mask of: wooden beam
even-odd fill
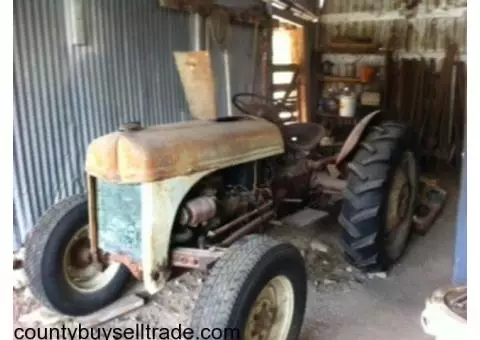
[[[273,87],[273,92],[287,91],[291,88],[291,84],[289,83],[287,84],[274,84]]]
[[[272,65],[273,72],[288,72],[290,71],[295,72],[297,69],[298,71],[299,66],[298,64],[276,64]]]
[[[220,10],[228,13],[231,22],[234,23],[251,26],[258,23],[260,27],[270,27],[273,25],[273,21],[265,12],[262,6],[255,6],[245,9],[238,9],[221,5],[215,4],[210,0],[157,0],[160,7],[172,10],[193,13],[198,13],[203,16],[209,16],[213,11]]]

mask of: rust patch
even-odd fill
[[[172,251],[172,265],[176,267],[206,270],[224,254],[224,252],[219,250],[211,250],[192,248],[177,248]]]
[[[86,238],[82,238],[73,245],[71,249],[70,259],[72,265],[78,268],[86,268],[92,263],[95,258],[94,253],[91,249],[90,244],[90,240]]]
[[[86,171],[92,176],[114,183],[125,183],[132,184],[163,180],[168,178],[221,168],[280,154],[284,152],[283,138],[278,128],[273,124],[263,120],[247,120],[218,122],[212,121],[194,121],[181,123],[152,126],[140,131],[130,132],[117,132],[98,138],[89,145],[86,161]]]
[[[90,242],[90,247],[93,259],[95,262],[97,259],[98,237],[97,212],[97,208],[96,210],[97,204],[96,179],[91,176],[87,176],[87,184],[88,206],[88,212],[89,222],[88,231]]]
[[[142,270],[141,265],[133,261],[129,256],[117,254],[109,254],[105,256],[106,258],[107,263],[120,263],[126,266],[132,274],[137,280],[141,280],[142,278]]]

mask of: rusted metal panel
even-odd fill
[[[338,155],[336,159],[337,166],[347,159],[350,154],[356,147],[360,141],[361,137],[362,137],[364,132],[370,123],[381,111],[374,111],[368,115],[363,118],[354,128],[349,135]]]
[[[126,255],[114,254],[108,254],[108,256],[106,256],[106,262],[109,263],[120,263],[127,267],[131,273],[137,280],[141,280],[142,278],[142,269],[141,264],[133,260],[133,259]]]
[[[92,142],[88,149],[86,163],[86,171],[91,175],[110,182],[121,183],[138,183],[155,181],[212,169],[217,169],[271,156],[283,153],[284,148],[282,135],[276,126],[266,121],[257,119],[247,119],[238,121],[199,121],[153,126],[140,131],[130,132],[116,132],[99,138]]]
[[[98,244],[98,233],[97,202],[97,184],[95,178],[88,176],[87,181],[88,205],[88,220],[89,218],[88,232],[90,241],[90,245],[91,251],[94,256],[97,256]]]
[[[190,109],[190,113],[196,118],[205,120],[217,118],[217,113],[215,95],[215,83],[212,68],[210,54],[206,51],[196,51],[192,52],[174,52],[176,64]]]
[[[225,252],[222,250],[209,249],[187,248],[179,247],[172,250],[172,266],[177,267],[195,269],[202,270],[206,270],[210,268]]]

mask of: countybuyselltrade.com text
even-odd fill
[[[181,325],[171,328],[167,328],[153,327],[147,324],[137,324],[133,327],[119,328],[120,327],[108,328],[88,328],[80,324],[76,327],[68,327],[64,326],[53,328],[18,328],[14,330],[14,338],[20,340],[31,340],[35,339],[46,340],[56,339],[61,340],[94,340],[98,339],[113,340],[198,340],[210,339],[213,340],[238,340],[241,338],[239,329],[227,328],[205,328],[196,332],[192,329]]]

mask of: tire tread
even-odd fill
[[[370,127],[368,133],[360,145],[356,154],[347,166],[348,174],[342,209],[338,220],[343,229],[342,242],[347,259],[355,266],[366,271],[386,270],[391,263],[391,259],[386,255],[383,243],[383,229],[385,209],[385,202],[388,196],[388,190],[390,177],[401,156],[406,149],[410,148],[409,131],[406,125],[394,122],[385,122],[375,126]]]

